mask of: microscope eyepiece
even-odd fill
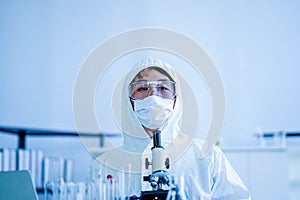
[[[159,130],[154,130],[153,133],[153,147],[151,148],[163,148],[161,144],[161,131]]]

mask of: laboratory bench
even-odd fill
[[[299,171],[300,167],[300,133],[296,132],[285,132],[286,145],[280,146],[262,146],[240,147],[221,147],[221,148],[240,176],[250,191],[254,200],[263,200],[268,199],[279,200],[286,199],[295,200],[300,198],[300,175]],[[44,129],[7,127],[5,126],[0,126],[0,133],[16,135],[17,139],[17,148],[22,149],[27,149],[28,138],[62,137],[63,138],[77,138],[80,136],[94,138],[98,140],[99,149],[105,149],[106,147],[104,137],[121,137],[121,134],[109,133],[81,133],[69,131],[60,131]],[[273,137],[272,133],[266,133],[263,137],[267,139]],[[38,188],[39,194],[42,200],[43,188]]]

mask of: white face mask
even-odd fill
[[[170,99],[165,99],[161,97],[155,96],[150,96],[148,97],[147,97],[142,100],[134,100],[134,107],[135,113],[137,117],[141,124],[148,128],[153,129],[162,128],[165,124],[172,114],[174,104],[174,100]]]

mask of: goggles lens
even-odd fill
[[[166,80],[161,80],[163,81],[140,81],[134,82],[129,85],[129,94],[131,98],[135,99],[139,99],[141,100],[151,95],[154,95],[159,96],[166,99],[174,99],[176,95],[176,86],[175,82],[170,81]]]

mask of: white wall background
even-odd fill
[[[72,95],[74,83],[81,64],[93,49],[102,42],[116,34],[136,28],[149,27],[167,28],[185,34],[203,47],[215,63],[223,79],[226,95],[226,118],[223,131],[222,146],[256,145],[253,135],[256,127],[260,126],[267,130],[300,130],[300,85],[297,81],[300,73],[300,58],[299,54],[300,38],[300,2],[295,0],[283,1],[264,0],[244,1],[237,0],[221,1],[139,1],[135,0],[127,1],[76,1],[72,0],[60,1],[22,1],[0,1],[0,125],[69,130],[75,130],[72,111]],[[84,155],[85,160],[80,169],[86,169],[90,158],[78,140],[56,138],[58,139],[31,139],[28,147],[36,147],[44,149],[50,154],[61,153],[68,156]],[[0,146],[16,147],[14,136],[0,135]],[[113,132],[118,130],[109,126],[104,130]],[[86,171],[82,170],[81,174],[76,176],[80,179]]]

